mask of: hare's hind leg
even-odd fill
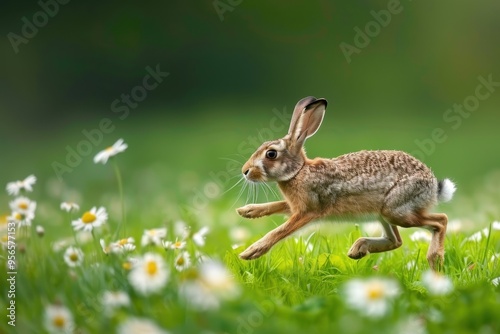
[[[384,233],[382,237],[364,237],[360,238],[353,244],[348,253],[348,256],[353,259],[359,259],[365,256],[370,253],[376,253],[383,252],[395,249],[402,245],[402,240],[399,233],[397,227],[390,224],[386,222],[381,217],[381,223],[384,230]]]
[[[290,209],[286,201],[278,201],[276,202],[265,203],[259,204],[249,204],[237,209],[237,213],[241,216],[245,218],[251,218],[249,219],[257,218],[278,213],[290,213]]]

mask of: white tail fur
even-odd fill
[[[445,180],[439,181],[438,200],[442,202],[447,202],[451,200],[456,190],[456,186],[455,185],[452,181],[448,179],[443,179]]]

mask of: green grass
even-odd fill
[[[427,243],[410,241],[409,235],[416,230],[401,230],[405,242],[401,248],[387,253],[370,255],[358,261],[350,260],[345,254],[357,238],[366,234],[362,225],[323,223],[285,240],[260,259],[248,262],[238,259],[238,253],[283,221],[284,217],[278,215],[249,221],[238,216],[233,210],[254,196],[245,194],[238,199],[239,187],[228,190],[238,179],[218,185],[210,172],[228,171],[230,175],[239,175],[237,166],[228,170],[226,157],[242,161],[245,157],[238,156],[238,143],[267,125],[268,119],[250,119],[244,124],[251,129],[242,134],[237,121],[220,124],[206,120],[184,121],[167,131],[160,121],[126,123],[103,141],[101,149],[123,135],[130,148],[117,157],[123,182],[126,217],[125,235],[135,238],[137,249],[130,254],[136,257],[148,252],[160,253],[172,273],[163,290],[146,297],[137,292],[128,280],[129,272],[123,265],[127,260],[126,255],[104,255],[97,240],[101,238],[111,242],[121,222],[123,205],[112,165],[94,165],[89,157],[60,183],[55,180],[49,163],[64,156],[64,145],[75,145],[80,139],[79,128],[67,130],[51,139],[42,140],[35,148],[19,147],[28,152],[18,159],[13,148],[5,150],[6,161],[13,162],[3,170],[6,183],[33,173],[40,178],[33,193],[26,194],[38,202],[34,224],[45,227],[45,236],[39,237],[32,228],[17,232],[16,328],[7,325],[8,288],[6,270],[0,270],[1,315],[0,332],[15,333],[44,333],[44,315],[48,305],[63,304],[72,312],[76,326],[75,333],[115,332],[118,326],[131,317],[147,318],[172,333],[297,333],[307,331],[325,333],[419,333],[413,326],[423,328],[425,333],[500,333],[500,288],[493,285],[490,280],[500,276],[500,259],[492,260],[493,255],[500,252],[500,231],[494,231],[478,242],[465,241],[469,236],[499,219],[500,175],[491,171],[495,163],[488,154],[475,156],[476,165],[459,163],[465,135],[451,138],[427,161],[440,176],[458,180],[459,192],[452,202],[436,209],[463,223],[463,230],[448,233],[446,240],[445,274],[453,281],[453,292],[442,296],[432,296],[422,284],[422,275],[428,268],[426,259]],[[162,227],[168,228],[167,240],[175,241],[174,225],[181,219],[194,232],[204,226],[210,227],[205,246],[197,246],[189,237],[187,249],[193,258],[197,252],[223,262],[233,276],[241,292],[236,298],[223,299],[219,308],[201,311],[190,307],[179,293],[180,286],[197,273],[198,263],[188,272],[177,273],[173,263],[178,251],[166,251],[161,247],[139,245],[144,229]],[[418,122],[413,122],[413,127],[393,135],[401,140],[395,145],[392,137],[367,125],[361,128],[345,129],[348,119],[342,124],[325,126],[307,146],[311,155],[333,156],[357,149],[393,148],[411,151],[412,139],[425,137],[427,131],[417,132]],[[348,306],[345,287],[352,279],[377,277],[396,281],[400,288],[400,295],[392,301],[390,310],[381,318],[371,318]],[[60,239],[74,240],[71,221],[92,207],[102,205],[108,210],[109,220],[92,240],[78,243],[85,255],[83,265],[70,269],[63,259],[64,249],[55,252],[52,245]],[[127,292],[132,304],[111,314],[104,313],[100,295],[109,290]],[[60,201],[73,200],[80,204],[82,210],[73,216],[59,210]],[[3,193],[0,197],[0,215],[9,214],[8,203],[12,198]],[[261,191],[255,199],[259,202],[276,198],[274,194]],[[5,268],[9,253],[3,247],[0,251],[0,267]],[[478,136],[467,145],[479,147],[490,138]],[[245,229],[241,240],[234,240],[236,227]],[[485,171],[470,176],[470,170],[475,168]],[[147,127],[148,131],[139,133],[134,129]],[[331,142],[333,131],[339,142]]]

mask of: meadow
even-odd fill
[[[284,131],[269,126],[269,115],[254,117],[244,113],[232,120],[225,114],[223,123],[213,122],[215,111],[205,118],[170,120],[162,118],[115,124],[118,130],[104,137],[81,162],[59,180],[53,170],[53,161],[64,162],[67,145],[74,147],[82,140],[81,128],[91,129],[95,124],[76,125],[52,136],[2,149],[9,164],[3,167],[3,186],[34,174],[37,182],[18,183],[19,193],[0,195],[2,243],[0,259],[1,298],[1,333],[301,333],[305,331],[349,333],[500,333],[500,213],[498,208],[500,173],[495,170],[496,160],[487,154],[476,153],[473,165],[461,162],[462,153],[470,148],[490,145],[490,128],[475,131],[473,122],[456,132],[448,132],[449,138],[424,159],[440,177],[450,177],[458,182],[458,191],[453,201],[436,207],[436,212],[446,212],[450,218],[446,244],[444,271],[438,274],[430,272],[425,258],[430,234],[416,229],[402,230],[404,246],[391,252],[370,255],[358,261],[350,260],[345,253],[359,236],[375,236],[381,232],[376,223],[317,223],[280,243],[266,255],[254,261],[241,261],[238,254],[270,229],[282,223],[286,217],[280,215],[247,221],[235,214],[235,208],[247,203],[279,198],[276,188],[241,189],[239,167],[255,146],[253,141],[282,135]],[[383,148],[415,150],[415,138],[425,139],[435,126],[421,118],[412,119],[404,129],[387,122],[378,122],[380,114],[353,127],[355,116],[331,122],[328,113],[324,126],[306,145],[310,156],[333,156],[354,150]],[[95,163],[92,158],[122,137],[128,147],[105,163]],[[494,123],[481,122],[483,126],[494,128]],[[474,141],[466,134],[474,130]],[[17,207],[21,217],[10,210]],[[32,183],[32,191],[22,188]]]

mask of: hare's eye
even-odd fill
[[[271,159],[276,159],[278,154],[276,150],[268,150],[266,153],[266,158]]]

